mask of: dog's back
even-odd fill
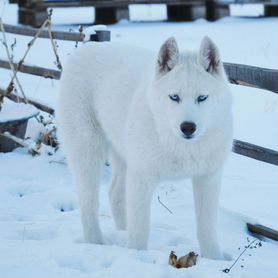
[[[132,47],[125,44],[108,42],[110,43],[88,43],[80,47],[70,58],[63,73],[60,97],[59,101],[60,105],[60,120],[62,128],[66,125],[73,126],[77,121],[79,125],[85,124],[84,131],[88,128],[87,122],[89,118],[93,121],[97,120],[103,130],[107,135],[112,143],[115,141],[115,145],[123,145],[124,126],[126,123],[128,111],[134,96],[140,87],[144,86],[144,76],[150,76],[154,67],[155,56],[152,52],[136,47]],[[87,121],[83,121],[85,116]]]

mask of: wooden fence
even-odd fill
[[[269,90],[277,94],[278,92],[278,70],[268,69],[245,65],[226,63],[224,63],[224,66],[231,83],[246,86]],[[264,162],[278,166],[278,151],[273,150],[238,140],[234,140],[233,145],[233,152],[238,154]],[[61,71],[30,65],[14,63],[14,68],[23,73],[59,80],[61,76]],[[252,233],[268,237],[274,240],[278,241],[278,232],[262,225],[247,223],[247,229]],[[6,32],[29,36],[33,36],[37,33],[38,29],[8,25],[4,25]],[[55,32],[57,31],[51,33],[55,39],[75,41],[84,41],[84,34],[67,32]],[[55,111],[53,108],[43,104],[38,101],[31,99],[27,99],[28,103],[47,113],[54,115]],[[110,41],[110,31],[98,31],[89,39],[95,41]],[[11,92],[6,96],[6,90],[0,88],[0,95],[4,95],[15,102],[25,102],[24,98],[17,95]],[[10,65],[8,61],[0,60],[0,68],[10,69]],[[49,34],[46,32],[41,32],[39,37],[44,38],[48,38]]]
[[[14,68],[19,72],[47,78],[59,80],[61,76],[61,71],[52,69],[49,69],[24,63],[12,63]],[[3,27],[6,33],[28,36],[49,39],[49,34],[48,30],[42,30],[38,33],[39,29],[14,25],[7,24],[3,24]],[[77,42],[82,42],[85,38],[85,34],[81,32],[74,32],[52,31],[51,34],[53,39]],[[90,35],[89,40],[101,42],[106,41],[110,41],[110,31],[106,30],[96,30],[94,34]],[[54,115],[55,111],[53,107],[43,104],[38,101],[33,99],[27,98],[28,103],[43,111],[48,113]],[[6,94],[6,89],[0,87],[0,95],[4,95],[11,100],[17,102],[26,102],[24,98],[12,92]],[[2,59],[0,59],[0,68],[4,69],[11,70],[10,62]]]
[[[95,7],[95,24],[109,24],[114,23],[122,19],[129,19],[129,13],[128,6],[134,4],[166,4],[168,20],[173,21],[187,21],[194,20],[198,18],[205,18],[212,21],[229,15],[229,4],[244,4],[259,3],[264,5],[264,16],[278,16],[278,5],[277,0],[100,0],[35,0],[10,0],[10,3],[18,3],[19,7],[18,16],[20,23],[37,27],[41,25],[47,17],[47,8],[66,7],[78,7],[91,6]]]
[[[278,71],[273,69],[268,69],[245,65],[228,63],[224,63],[224,66],[231,83],[245,86],[249,86],[262,89],[265,89],[277,94],[278,92]],[[251,158],[278,166],[278,152],[273,150],[238,140],[234,140],[233,148],[233,152]],[[33,75],[40,76],[47,78],[59,80],[61,76],[61,71],[32,65],[23,64],[19,66],[17,63],[14,63],[15,68],[20,72]],[[37,29],[33,28],[15,26],[4,24],[5,32],[29,36],[33,36],[37,33]],[[84,41],[84,34],[69,32],[54,31],[52,34],[54,38],[62,40],[79,41]],[[91,37],[91,40],[98,41],[106,41],[110,40],[110,31],[97,31],[96,34]],[[54,109],[40,103],[39,101],[28,99],[28,102],[41,110],[51,114],[55,113]],[[18,96],[11,92],[7,97],[15,101],[24,102],[23,98]],[[9,61],[0,60],[0,68],[10,69]],[[48,38],[48,32],[41,32],[39,37],[44,38]],[[4,94],[5,90],[0,88],[0,94]]]

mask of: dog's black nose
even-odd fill
[[[181,122],[180,128],[184,135],[187,135],[185,136],[190,137],[196,130],[196,124],[192,122],[188,122],[186,121],[182,123]]]

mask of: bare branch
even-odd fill
[[[5,48],[9,63],[10,67],[13,72],[13,77],[9,84],[7,88],[6,93],[7,94],[11,92],[10,90],[13,86],[14,79],[15,79],[19,88],[24,99],[24,102],[27,103],[26,97],[24,93],[23,89],[20,82],[19,81],[16,74],[17,72],[17,71],[14,66],[9,49],[7,43],[4,26],[2,20],[2,18],[0,18],[0,27],[2,34],[3,40],[3,44]],[[1,102],[3,101],[3,97],[2,96],[0,100]]]
[[[158,202],[165,208],[169,211],[169,213],[173,214],[173,213],[165,204],[164,205],[160,199],[160,196],[158,196]]]
[[[28,47],[26,51],[23,56],[23,57],[19,62],[17,66],[16,70],[13,70],[13,76],[11,80],[9,85],[14,82],[14,79],[17,79],[17,73],[21,66],[24,62],[25,59],[34,43],[38,37],[40,33],[47,25],[49,21],[47,18],[44,23],[42,25],[38,30],[36,34],[28,44]],[[1,27],[3,27],[3,24],[1,20]],[[24,98],[26,99],[26,97],[24,94]]]
[[[237,263],[242,256],[247,250],[259,247],[263,246],[262,245],[261,241],[257,240],[259,239],[254,239],[251,243],[247,237],[247,241],[250,242],[247,246],[245,246],[243,250],[238,256],[231,266],[228,268],[222,270],[222,272],[227,273],[229,273],[231,270]],[[259,242],[255,244],[256,241],[260,241]],[[240,251],[240,248],[239,249]],[[243,268],[243,265],[242,266]]]
[[[49,16],[48,29],[49,36],[56,59],[57,68],[60,70],[62,70],[62,64],[61,64],[59,56],[58,57],[57,47],[53,38],[52,31],[52,24],[51,20],[52,10],[50,10]]]

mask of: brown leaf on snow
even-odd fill
[[[196,265],[197,261],[198,254],[193,253],[195,252],[190,252],[186,255],[183,256],[178,259],[174,251],[171,251],[170,255],[169,256],[169,264],[174,267],[177,268],[186,268],[191,267],[195,265]]]
[[[178,262],[177,261],[177,256],[176,256],[174,251],[171,251],[170,255],[169,256],[169,261],[168,261],[170,265],[174,266],[175,268]]]

